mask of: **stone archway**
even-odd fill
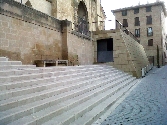
[[[77,14],[78,26],[78,32],[79,32],[86,35],[88,32],[89,27],[88,22],[88,13],[85,3],[82,1],[81,0],[78,6]]]

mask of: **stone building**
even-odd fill
[[[16,0],[14,1],[20,2],[25,5],[29,6],[32,8],[42,12],[46,14],[54,17],[60,20],[66,20],[66,19],[72,23],[72,25],[74,29],[76,24],[77,25],[79,20],[85,20],[85,22],[89,23],[89,31],[96,31],[97,29],[100,30],[104,29],[104,25],[103,21],[105,20],[105,15],[99,0]]]
[[[0,56],[5,56],[12,60],[18,60],[23,62],[23,64],[33,64],[38,60],[68,60],[69,65],[91,65],[95,63],[106,63],[124,71],[136,77],[141,77],[141,69],[149,65],[148,59],[144,50],[143,46],[138,43],[136,37],[129,32],[129,34],[120,28],[115,29],[106,31],[104,30],[104,26],[105,14],[100,4],[100,0],[39,0],[41,1],[33,0],[0,0]],[[123,26],[119,23],[120,27]]]
[[[88,64],[93,64],[94,60],[93,48],[91,31],[102,30],[104,29],[104,23],[105,15],[100,3],[100,0],[1,0],[0,3],[0,54],[2,56],[6,56],[12,60],[19,60],[23,62],[23,64],[33,64],[35,60],[45,60],[58,59],[69,60],[72,66],[75,63],[83,65]]]
[[[165,19],[167,15],[166,9],[164,3],[162,2],[157,2],[148,4],[142,5],[140,5],[129,7],[113,10],[112,11],[114,14],[117,20],[123,24],[124,28],[126,28],[129,30],[140,40],[140,44],[143,45],[149,59],[149,61],[154,63],[154,65],[157,65],[157,45],[158,45],[160,49],[159,58],[160,65],[164,65],[165,64],[166,54],[166,46],[167,41],[165,40],[166,34]]]

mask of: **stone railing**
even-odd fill
[[[120,22],[116,20],[116,29],[121,29],[123,31],[132,38],[139,43],[141,42],[137,39],[137,37],[134,37],[136,36],[129,31],[129,30],[124,27],[123,26]]]

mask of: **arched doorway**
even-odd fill
[[[88,14],[87,9],[84,3],[84,2],[81,1],[78,6],[78,12],[77,10],[78,20],[78,32],[82,33],[83,34],[87,35],[89,27],[88,26]]]

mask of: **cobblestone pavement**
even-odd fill
[[[161,68],[156,71],[151,73],[140,81],[136,88],[131,91],[131,92],[119,106],[100,124],[103,125],[167,125],[167,66]]]

